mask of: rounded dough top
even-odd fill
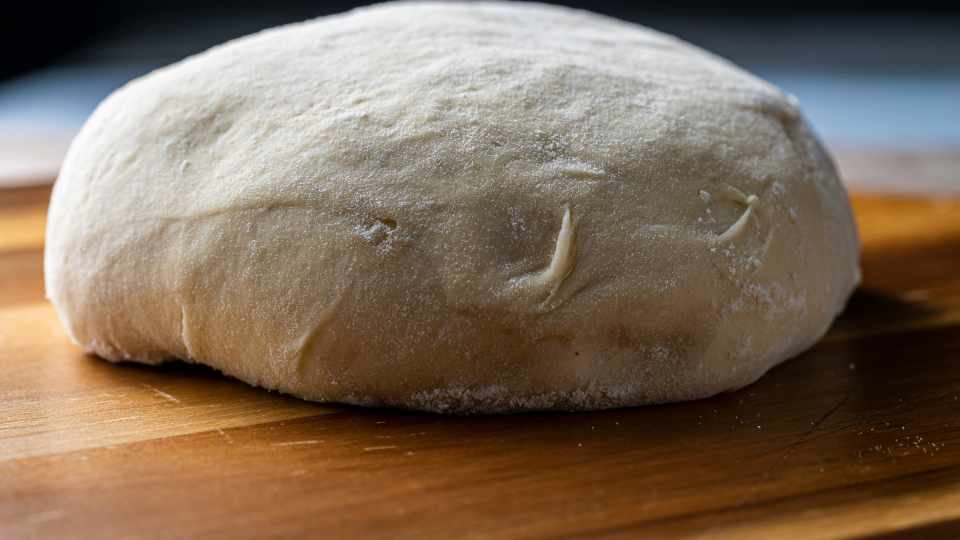
[[[48,294],[75,341],[107,359],[157,363],[173,357],[206,364],[245,381],[314,400],[461,412],[600,408],[698,398],[747,385],[776,364],[810,346],[824,333],[859,279],[856,233],[848,202],[830,161],[799,114],[795,100],[716,56],[649,29],[580,11],[535,4],[477,3],[394,3],[265,31],[231,42],[133,81],[109,97],[88,121],[69,151],[51,200],[45,261]]]

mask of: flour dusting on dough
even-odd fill
[[[398,406],[441,412],[498,412],[537,409],[585,410],[700,398],[743,386],[822,335],[857,282],[857,238],[850,208],[830,160],[790,100],[780,90],[706,51],[654,30],[577,10],[535,2],[391,2],[265,31],[224,44],[128,83],[99,106],[73,141],[54,188],[47,223],[44,261],[46,292],[74,341],[110,360],[159,364],[174,357],[199,362],[252,384],[313,400]]]

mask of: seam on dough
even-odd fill
[[[316,210],[319,206],[315,204],[289,203],[288,202],[279,203],[256,203],[216,208],[190,214],[179,216],[149,216],[144,219],[152,219],[168,221],[187,221],[205,219],[216,217],[226,214],[230,214],[245,211],[269,211],[283,209],[299,209]]]
[[[766,256],[769,250],[774,234],[773,229],[769,229],[765,237],[764,242],[759,251],[759,254],[753,256],[758,262],[753,269],[752,273],[758,272],[761,268],[766,259]]]
[[[577,221],[570,206],[565,206],[560,229],[557,236],[553,255],[547,268],[539,272],[514,279],[522,286],[531,287],[538,290],[549,289],[546,300],[550,299],[557,291],[565,280],[573,270],[576,262],[576,234]]]
[[[151,222],[170,223],[186,222],[204,220],[226,215],[244,212],[256,212],[282,210],[318,210],[323,207],[317,204],[295,203],[257,203],[233,207],[219,207],[191,214],[179,215],[147,215],[139,217],[127,217],[117,225],[127,225],[131,223],[147,223]],[[95,229],[91,232],[98,233],[104,229]]]
[[[332,304],[322,310],[319,314],[316,321],[311,329],[303,335],[297,348],[296,371],[301,380],[305,370],[305,365],[307,356],[313,349],[322,331],[328,326],[335,316],[344,295],[342,293]]]

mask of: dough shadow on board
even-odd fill
[[[248,397],[252,400],[267,401],[274,399],[288,406],[292,403],[309,405],[315,404],[295,397],[253,386],[206,365],[188,362],[174,358],[167,361],[160,365],[151,365],[134,362],[111,362],[92,353],[86,353],[84,370],[91,370],[97,378],[105,379],[117,385],[161,386],[177,391],[178,387],[189,387],[192,393],[200,392],[210,394],[228,396],[232,400]],[[321,411],[320,406],[329,407],[334,404],[315,403],[318,407],[318,415]]]
[[[881,323],[891,324],[900,323],[905,326],[916,321],[938,314],[938,310],[922,301],[922,295],[912,300],[907,300],[882,290],[861,287],[856,290],[848,302],[845,310],[834,323],[830,332],[845,331],[851,331],[857,329],[866,329]]]

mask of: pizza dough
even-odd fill
[[[75,342],[108,360],[157,364],[175,358],[206,364],[244,381],[311,400],[465,413],[545,409],[584,410],[700,398],[748,385],[774,365],[807,349],[825,332],[859,280],[857,236],[848,201],[829,158],[799,114],[796,100],[713,55],[657,31],[584,12],[533,4],[395,3],[269,30],[221,46],[131,82],[102,103],[73,143],[51,198],[45,264],[48,294]]]

